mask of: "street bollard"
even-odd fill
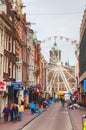
[[[82,118],[82,130],[86,130],[86,115],[83,115]]]

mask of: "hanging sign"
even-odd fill
[[[86,92],[86,80],[84,80],[84,89]]]
[[[0,91],[6,91],[6,82],[0,82]]]
[[[22,85],[22,82],[13,82],[10,84],[14,86],[18,85]]]

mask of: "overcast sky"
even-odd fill
[[[84,10],[86,7],[86,0],[23,0],[24,5],[26,5],[26,6],[23,11],[23,12],[27,13],[27,21],[30,21],[31,23],[35,23],[34,25],[32,24],[31,28],[38,33],[37,34],[38,40],[45,40],[46,42],[47,45],[48,42],[48,37],[59,36],[61,36],[66,37],[70,39],[75,40],[75,39],[79,41],[79,34],[82,18],[84,11]],[[64,55],[63,61],[64,59],[68,60],[73,64],[74,57],[74,53],[71,47],[68,45],[71,50],[70,58],[69,55],[68,57],[67,50]],[[44,49],[47,56],[47,54],[48,46],[44,44]],[[57,40],[57,44],[61,42]],[[65,50],[64,46],[63,48],[62,46],[63,50]],[[68,43],[71,44],[71,43],[72,42]],[[54,42],[53,40],[52,42]]]

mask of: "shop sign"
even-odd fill
[[[86,80],[84,80],[84,89],[86,92]]]
[[[23,86],[14,86],[14,89],[19,90],[23,90]]]
[[[0,91],[6,91],[6,82],[0,82]]]
[[[22,85],[22,82],[13,82],[10,84],[14,86],[18,85]]]

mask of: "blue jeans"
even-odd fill
[[[22,119],[22,112],[18,112],[18,118],[20,122]]]
[[[13,121],[16,121],[16,114],[17,113],[13,112]]]

